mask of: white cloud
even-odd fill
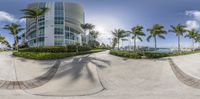
[[[17,18],[13,15],[9,13],[4,11],[0,11],[0,22],[6,22],[15,23],[24,24],[25,23],[25,19],[19,19]]]
[[[200,11],[196,10],[193,10],[189,11],[185,11],[185,13],[188,17],[189,16],[193,18],[192,20],[187,20],[185,23],[187,27],[185,28],[190,30],[193,29],[194,29],[198,30],[200,27],[200,23],[199,25],[200,19]]]
[[[17,22],[18,20],[12,15],[7,12],[3,11],[0,11],[0,21],[7,22]]]
[[[196,10],[192,10],[190,11],[186,11],[185,14],[189,16],[191,16],[196,20],[200,21],[200,11]]]
[[[199,23],[197,22],[199,21],[193,20],[187,20],[186,23],[186,29],[190,30],[193,29],[198,30],[200,27]]]

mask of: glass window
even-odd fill
[[[73,40],[74,40],[74,35],[71,31],[70,35],[70,39]]]
[[[55,28],[55,34],[63,34],[63,29],[61,28]]]
[[[65,32],[65,39],[69,39],[69,36],[70,32]]]

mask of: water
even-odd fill
[[[160,48],[155,52],[165,53],[169,53],[176,52],[174,51],[169,48]]]

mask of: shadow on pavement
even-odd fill
[[[93,73],[89,67],[88,64],[91,63],[93,64],[98,68],[102,69],[107,67],[106,65],[109,65],[110,65],[110,61],[105,60],[103,59],[92,57],[89,55],[88,55],[84,57],[76,57],[71,61],[73,62],[65,63],[62,64],[57,72],[57,74],[53,77],[56,79],[58,79],[66,76],[67,75],[71,75],[72,79],[72,81],[77,80],[82,76],[83,76],[82,71],[83,73],[83,68],[87,73],[87,78],[92,82],[96,81],[95,80]],[[98,62],[102,62],[106,64],[105,66]]]

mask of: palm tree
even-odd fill
[[[48,8],[47,7],[44,7],[40,8],[34,8],[22,9],[21,11],[23,12],[24,16],[22,18],[30,19],[34,19],[35,23],[36,33],[36,45],[38,45],[38,38],[39,40],[38,35],[39,30],[38,27],[38,21],[39,17],[43,16],[48,10]]]
[[[3,29],[9,30],[11,35],[13,35],[14,39],[14,45],[15,43],[14,48],[17,49],[18,52],[18,33],[22,31],[24,29],[22,28],[21,27],[21,26],[17,24],[13,23],[9,24],[11,25],[5,25]]]
[[[188,34],[184,36],[187,37],[190,39],[192,39],[192,51],[194,51],[194,43],[198,41],[197,39],[198,37],[198,31],[197,31],[194,29],[190,30],[187,30]]]
[[[127,38],[123,38],[121,39],[122,43],[122,47],[124,50],[123,45],[124,47],[124,41],[128,41],[128,39]]]
[[[91,32],[90,30],[90,34],[93,39],[96,40],[97,36],[98,38],[99,32],[97,31],[92,30]]]
[[[84,35],[83,40],[86,44],[86,33],[88,29],[89,25],[88,24],[90,23],[85,23],[87,24],[81,24],[81,28],[84,30],[84,34],[82,35]]]
[[[132,30],[128,32],[131,33],[133,35],[132,38],[133,40],[134,38],[134,51],[136,51],[136,45],[137,47],[136,42],[137,44],[136,40],[139,39],[141,42],[142,40],[142,36],[145,36],[145,33],[142,31],[143,27],[138,25],[134,27],[131,29]]]
[[[165,36],[163,36],[167,33],[164,29],[164,26],[158,25],[160,24],[156,24],[151,28],[147,29],[147,30],[150,34],[147,38],[148,43],[153,36],[154,39],[155,47],[155,51],[157,48],[157,37],[164,39],[165,39]]]
[[[125,31],[121,29],[114,29],[116,30],[112,31],[112,33],[114,37],[114,39],[115,37],[118,44],[118,51],[119,49],[119,43],[120,39],[126,37],[127,36],[126,31]]]
[[[148,43],[153,36],[154,39],[155,47],[155,51],[157,48],[157,37],[162,38],[160,39],[165,39],[165,36],[164,35],[168,33],[164,30],[164,26],[163,26],[159,24],[155,24],[154,26],[153,24],[153,27],[146,30],[151,34],[147,37],[147,38]]]
[[[10,44],[8,42],[5,38],[6,37],[4,37],[0,35],[0,43],[4,45],[5,45],[10,48]]]
[[[117,43],[117,38],[115,36],[112,40],[112,48],[114,49]]]
[[[93,30],[89,32],[90,37],[91,37],[89,42],[91,43],[92,42],[94,43],[91,45],[95,45],[93,46],[96,47],[96,40],[99,34],[99,33],[100,32],[96,31]]]
[[[86,24],[81,24],[81,26],[85,33],[84,34],[85,40],[88,44],[88,41],[90,41],[90,35],[89,36],[89,40],[87,40],[86,35],[87,30],[88,30],[90,34],[90,31],[91,31],[96,27],[94,25],[89,23],[84,23]]]
[[[176,35],[178,38],[178,51],[180,52],[181,51],[180,46],[181,48],[180,41],[180,37],[183,36],[184,33],[188,31],[185,29],[186,26],[179,24],[175,26],[171,25],[171,30],[168,31],[171,32],[176,33]]]
[[[198,42],[199,44],[199,48],[200,46],[200,34],[197,34],[196,39],[195,37],[195,42]]]

